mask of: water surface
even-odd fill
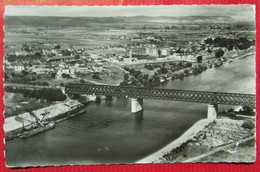
[[[177,138],[189,128],[197,121],[207,116],[207,104],[144,99],[144,109],[143,114],[131,114],[130,100],[126,98],[117,98],[115,96],[111,102],[102,101],[101,104],[96,104],[86,107],[87,113],[76,116],[70,119],[57,124],[55,129],[24,139],[16,139],[6,143],[6,160],[8,165],[13,166],[63,165],[75,164],[126,163],[133,163],[158,150]],[[205,91],[213,91],[243,93],[255,93],[255,59],[253,55],[245,58],[228,63],[216,68],[209,69],[199,75],[187,77],[181,80],[170,81],[161,87],[166,88],[183,89]],[[227,108],[229,106],[220,105],[219,110]]]

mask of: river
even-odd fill
[[[160,149],[177,138],[195,123],[202,118],[206,118],[207,108],[207,104],[167,101],[147,99],[144,100],[144,110],[142,114],[131,114],[130,100],[126,98],[119,98],[113,97],[113,101],[107,102],[102,100],[101,104],[96,104],[86,107],[87,113],[79,115],[57,124],[55,129],[24,139],[15,139],[6,143],[6,161],[8,166],[30,166],[88,164],[119,163],[133,163]],[[167,82],[161,88],[187,89],[191,90],[210,91],[232,92],[239,93],[251,93],[255,94],[255,59],[253,55],[228,63],[216,68],[209,69],[198,75]],[[229,108],[228,106],[220,105],[219,110]]]

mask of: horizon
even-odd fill
[[[45,17],[95,17],[99,18],[118,17],[136,17],[140,16],[145,17],[171,17],[175,18],[182,17],[200,17],[230,17],[237,21],[255,21],[255,5],[173,5],[169,6],[163,5],[159,5],[157,6],[6,6],[4,16],[18,16]]]

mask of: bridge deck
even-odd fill
[[[117,86],[100,85],[78,84],[69,84],[65,86],[65,94],[91,94],[100,95],[123,96],[133,98],[157,99],[165,100],[184,101],[188,102],[209,103],[218,104],[239,105],[249,105],[255,107],[255,95],[253,94],[228,93],[220,92],[197,91],[187,90],[165,89],[151,88],[126,87]]]

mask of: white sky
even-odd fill
[[[70,17],[75,16],[98,17],[121,16],[136,16],[140,15],[147,16],[184,16],[229,16],[239,20],[244,20],[255,21],[255,5],[178,5],[166,6],[160,5],[162,6],[6,6],[5,11],[5,15],[10,16],[68,16]]]

